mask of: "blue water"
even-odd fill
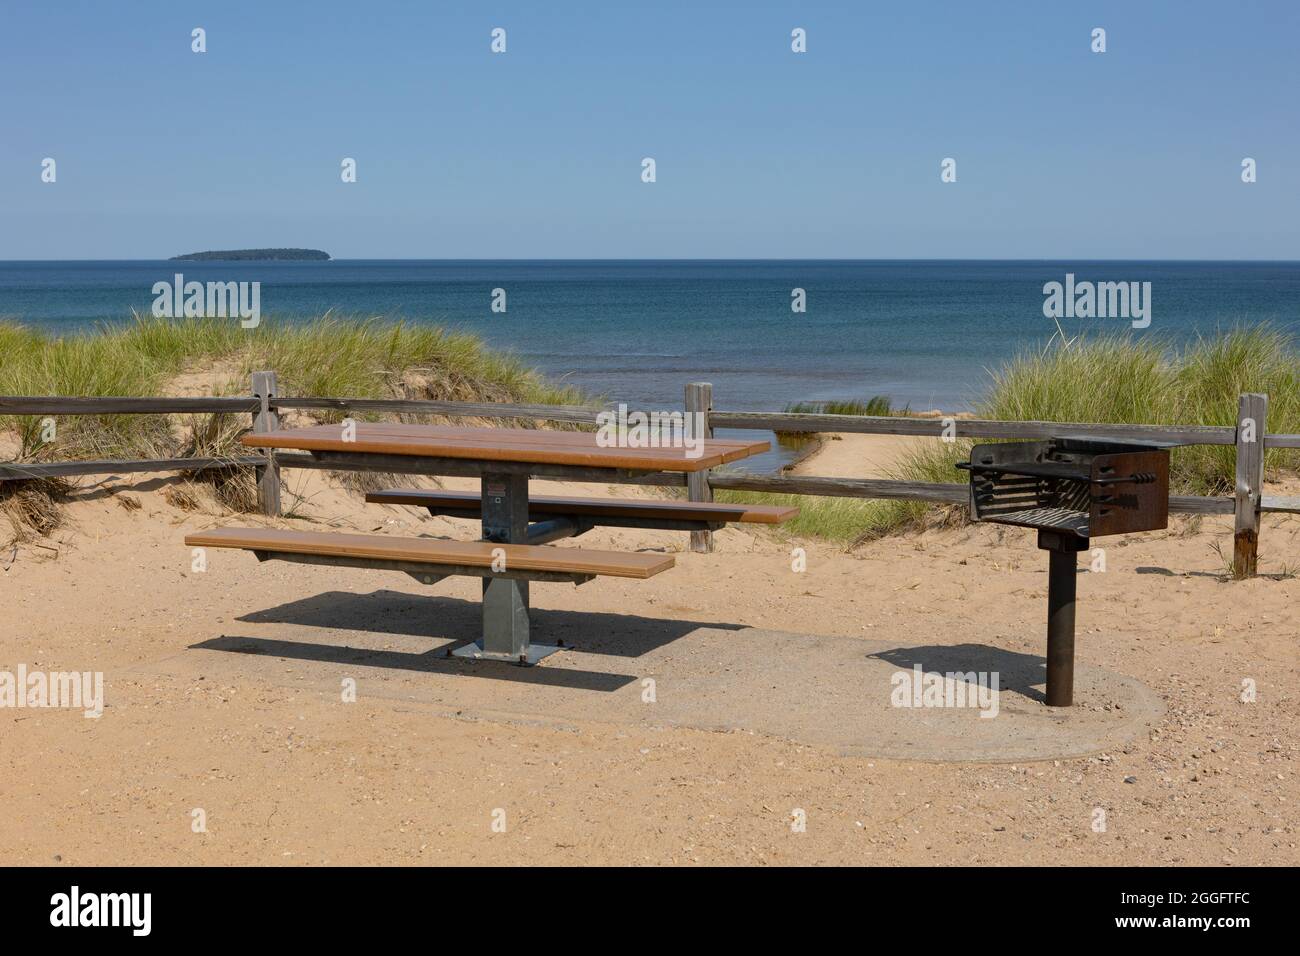
[[[985,371],[1018,351],[1047,341],[1055,326],[1043,314],[1043,284],[1073,272],[1078,280],[1152,282],[1151,328],[1133,333],[1173,344],[1238,323],[1267,322],[1300,331],[1300,263],[1235,262],[855,261],[341,261],[316,263],[153,262],[149,261],[0,262],[0,315],[68,334],[102,322],[127,321],[131,310],[150,311],[153,283],[182,272],[187,281],[260,281],[263,321],[306,321],[323,313],[399,316],[470,331],[552,376],[628,403],[652,407],[679,405],[686,381],[712,381],[719,409],[779,409],[791,401],[888,395],[899,405],[957,410],[970,406],[986,381]],[[1066,331],[1130,329],[1123,319],[1064,321]],[[791,289],[807,290],[807,313],[791,313]],[[491,289],[506,289],[507,313],[491,312]]]

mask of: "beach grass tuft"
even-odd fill
[[[1269,325],[1231,328],[1174,349],[1154,341],[1116,334],[1066,340],[1057,339],[1042,348],[1024,352],[991,372],[990,385],[974,410],[977,417],[994,420],[1093,423],[1235,425],[1240,393],[1259,392],[1269,395],[1267,430],[1274,433],[1300,433],[1300,352],[1293,337]],[[824,499],[734,492],[719,500],[797,504],[801,515],[786,527],[795,532],[850,544],[878,536],[963,520],[965,508],[892,500]],[[1233,446],[1186,446],[1171,450],[1171,491],[1177,494],[1230,495],[1235,484],[1235,452]],[[919,482],[962,483],[963,475],[954,466],[969,457],[970,440],[926,443],[906,452],[890,477]],[[1300,468],[1300,450],[1274,449],[1267,452],[1266,465],[1269,475],[1290,474]]]
[[[907,413],[905,409],[896,411],[893,407],[889,396],[877,395],[865,400],[857,399],[843,399],[792,403],[785,406],[785,412],[801,414],[821,414],[871,416],[887,416]]]
[[[165,394],[181,377],[193,376],[197,394],[247,395],[251,371],[274,368],[283,395],[364,398],[384,397],[567,404],[585,399],[577,389],[550,384],[515,358],[490,351],[474,336],[398,321],[327,316],[308,323],[282,323],[266,320],[257,329],[243,330],[236,321],[217,319],[161,319],[137,315],[131,323],[103,326],[88,334],[56,338],[13,323],[0,323],[0,394],[34,396],[153,396]],[[0,419],[0,428],[18,429],[24,458],[159,457],[177,453],[216,454],[231,448],[244,422],[234,423],[226,416],[190,416],[179,434],[175,422],[159,416],[90,416],[60,419],[56,442],[41,444],[38,419]],[[316,416],[323,420],[338,419],[343,413],[331,410]]]
[[[1235,425],[1240,394],[1258,391],[1269,395],[1267,430],[1276,433],[1300,431],[1300,351],[1291,337],[1268,325],[1233,328],[1211,337],[1203,337],[1180,349],[1163,349],[1148,340],[1137,341],[1117,334],[1076,341],[1018,357],[994,373],[992,384],[977,414],[990,419],[1142,424]],[[1226,494],[1234,487],[1235,452],[1232,446],[1186,446],[1171,450],[1171,491],[1182,494]],[[1265,463],[1272,469],[1294,470],[1299,460],[1293,450],[1271,450]]]
[[[254,370],[275,369],[282,395],[571,404],[591,400],[576,388],[552,384],[513,357],[488,350],[475,336],[400,321],[327,315],[310,322],[280,323],[265,318],[259,327],[247,330],[231,319],[170,319],[136,315],[131,322],[102,326],[86,334],[56,337],[11,321],[0,321],[0,395],[73,396],[249,395],[249,377]],[[187,457],[235,457],[242,453],[236,439],[252,424],[248,415],[57,416],[55,440],[46,442],[41,418],[30,416],[0,416],[0,432],[9,431],[18,437],[18,461]],[[249,510],[256,501],[251,477],[242,470],[187,476],[211,485],[218,499],[236,510]],[[32,527],[47,526],[49,489],[38,496],[0,482],[11,523]],[[319,421],[338,421],[344,412],[324,409],[311,417]]]

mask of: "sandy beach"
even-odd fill
[[[974,645],[1022,659],[1042,655],[1046,563],[1027,532],[977,526],[872,541],[852,552],[767,531],[723,530],[712,555],[685,553],[686,534],[599,529],[581,538],[581,546],[672,551],[678,566],[648,581],[600,580],[584,586],[534,585],[540,628],[567,635],[581,664],[485,670],[481,663],[443,667],[439,649],[474,626],[478,581],[458,579],[428,589],[402,575],[257,562],[249,553],[212,552],[207,573],[194,574],[182,539],[188,530],[262,520],[224,514],[214,501],[186,511],[167,499],[173,478],[147,475],[82,483],[58,532],[0,554],[5,609],[0,667],[105,672],[106,711],[96,720],[70,710],[0,710],[1,845],[5,864],[839,863],[908,864],[1296,864],[1298,670],[1293,609],[1300,587],[1284,566],[1300,527],[1293,518],[1265,516],[1263,577],[1230,583],[1213,545],[1232,541],[1227,520],[1174,518],[1168,531],[1106,541],[1107,572],[1080,575],[1079,664],[1149,687],[1154,716],[1129,740],[1086,755],[1024,761],[909,760],[872,755],[879,742],[838,721],[814,652],[780,655],[765,635],[815,635],[837,646]],[[288,472],[289,527],[468,537],[468,524],[366,503],[320,472]],[[900,441],[842,435],[799,466],[807,474],[867,476],[887,467]],[[767,668],[742,706],[707,706],[708,688],[744,665]],[[645,693],[638,661],[653,661],[661,699],[676,706],[672,720],[634,709]],[[1082,694],[1079,719],[1112,720],[1111,701]],[[791,549],[806,548],[807,570],[792,571]],[[341,701],[343,679],[356,680],[357,701]],[[533,482],[535,490],[578,492],[579,486]],[[603,690],[609,668],[630,680]],[[1242,702],[1243,679],[1255,682],[1256,700]]]

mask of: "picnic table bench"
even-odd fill
[[[245,435],[241,440],[247,446],[307,451],[322,464],[364,470],[481,477],[480,493],[396,489],[367,494],[368,502],[415,505],[438,515],[479,519],[482,540],[466,541],[258,528],[219,528],[186,536],[187,546],[251,550],[258,559],[405,572],[428,584],[456,574],[483,578],[482,639],[452,652],[458,656],[532,664],[561,648],[531,642],[527,589],[530,581],[584,583],[598,576],[646,579],[674,566],[672,554],[550,547],[548,542],[582,534],[598,525],[692,531],[713,530],[729,522],[778,523],[798,513],[796,508],[711,503],[543,496],[529,499],[528,482],[533,475],[591,482],[666,471],[692,473],[768,450],[768,442],[702,439],[696,448],[604,446],[593,432],[358,423],[351,426],[325,425]]]

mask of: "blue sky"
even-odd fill
[[[639,3],[241,2],[92,2],[5,0],[0,24],[0,259],[153,258],[209,248],[311,245],[343,258],[760,257],[907,258],[1300,258],[1300,3],[1209,2]],[[1242,184],[1239,164],[1248,155],[1258,162],[1258,183]],[[358,183],[339,180],[343,156],[358,160]],[[807,29],[808,53],[791,53],[790,30]],[[490,53],[490,30],[507,30],[507,53]],[[957,183],[939,182],[943,158],[957,159]],[[1090,52],[1092,28],[1107,29],[1107,53]],[[191,53],[190,31],[207,30],[208,53]],[[57,183],[39,180],[44,157],[57,160]],[[641,159],[657,162],[657,183],[641,182]]]

